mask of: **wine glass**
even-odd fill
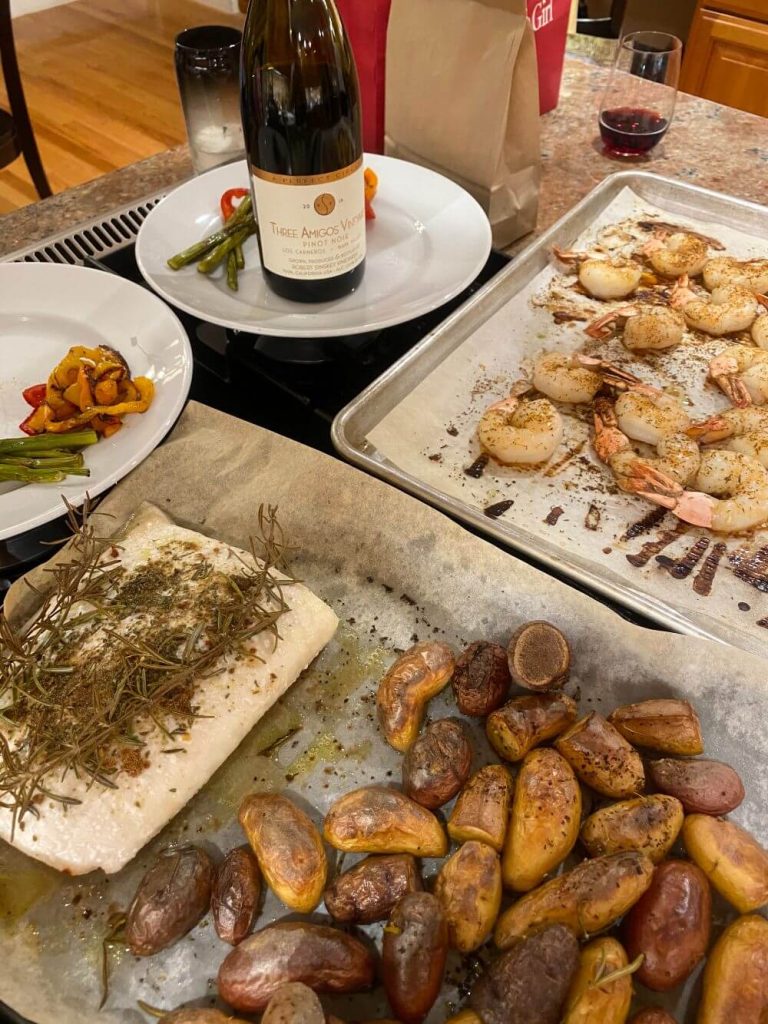
[[[676,36],[657,31],[638,31],[626,35],[621,39],[601,104],[599,118],[600,133],[606,151],[609,155],[624,157],[642,157],[654,148],[667,132],[674,112],[681,63],[682,43]]]

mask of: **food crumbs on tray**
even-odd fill
[[[745,612],[751,610],[751,606],[746,602],[740,601],[737,606],[739,610]]]
[[[585,516],[584,524],[586,528],[591,531],[597,531],[599,527],[601,519],[601,511],[594,503],[590,503],[590,505]]]
[[[464,470],[465,475],[473,478],[478,479],[482,476],[491,458],[485,453],[480,454],[472,464]]]
[[[561,516],[564,514],[564,509],[559,506],[553,506],[543,521],[548,525],[552,526],[556,525]]]
[[[511,508],[514,504],[514,500],[509,499],[487,506],[484,510],[484,515],[490,518],[498,518]]]

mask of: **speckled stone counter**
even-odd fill
[[[597,111],[608,70],[585,56],[567,56],[559,107],[542,119],[542,175],[538,230],[547,228],[608,174],[627,168],[641,168],[763,203],[768,192],[768,120],[683,94],[679,96],[675,118],[668,135],[646,160],[612,160],[603,154],[597,130]],[[127,204],[174,186],[193,173],[186,148],[182,147],[151,158],[0,218],[0,257]],[[598,52],[591,55],[602,62],[610,58],[604,39],[599,41]]]

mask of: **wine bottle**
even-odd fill
[[[266,281],[278,295],[300,302],[327,302],[352,292],[363,278],[366,251],[362,137],[358,79],[351,49],[333,0],[250,0],[244,31],[241,72],[243,126],[248,157],[262,266]]]

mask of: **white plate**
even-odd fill
[[[107,343],[125,357],[134,376],[144,375],[155,381],[156,393],[150,409],[144,414],[126,416],[120,432],[86,449],[85,458],[91,477],[72,477],[59,484],[0,484],[0,539],[8,538],[54,519],[66,511],[63,499],[80,506],[87,494],[97,496],[128,473],[154,449],[174,423],[185,403],[192,377],[192,355],[187,335],[176,316],[166,305],[142,287],[110,274],[77,266],[46,264],[0,263],[0,437],[23,436],[18,425],[32,411],[22,398],[22,389],[45,381],[53,368],[73,345],[95,346]]]
[[[465,191],[446,178],[414,164],[381,156],[366,155],[365,162],[379,176],[379,188],[374,204],[376,218],[367,227],[368,254],[363,282],[353,294],[329,303],[307,305],[286,300],[269,291],[262,275],[255,235],[244,246],[246,262],[237,294],[228,290],[222,269],[209,278],[200,274],[193,265],[175,273],[166,266],[166,259],[220,228],[219,198],[228,188],[247,187],[249,178],[245,161],[219,167],[183,184],[153,209],[142,226],[136,243],[136,257],[142,273],[150,285],[173,305],[210,322],[253,333],[290,337],[323,337],[358,334],[410,320],[447,302],[472,282],[486,262],[491,246],[490,222],[477,202]]]

